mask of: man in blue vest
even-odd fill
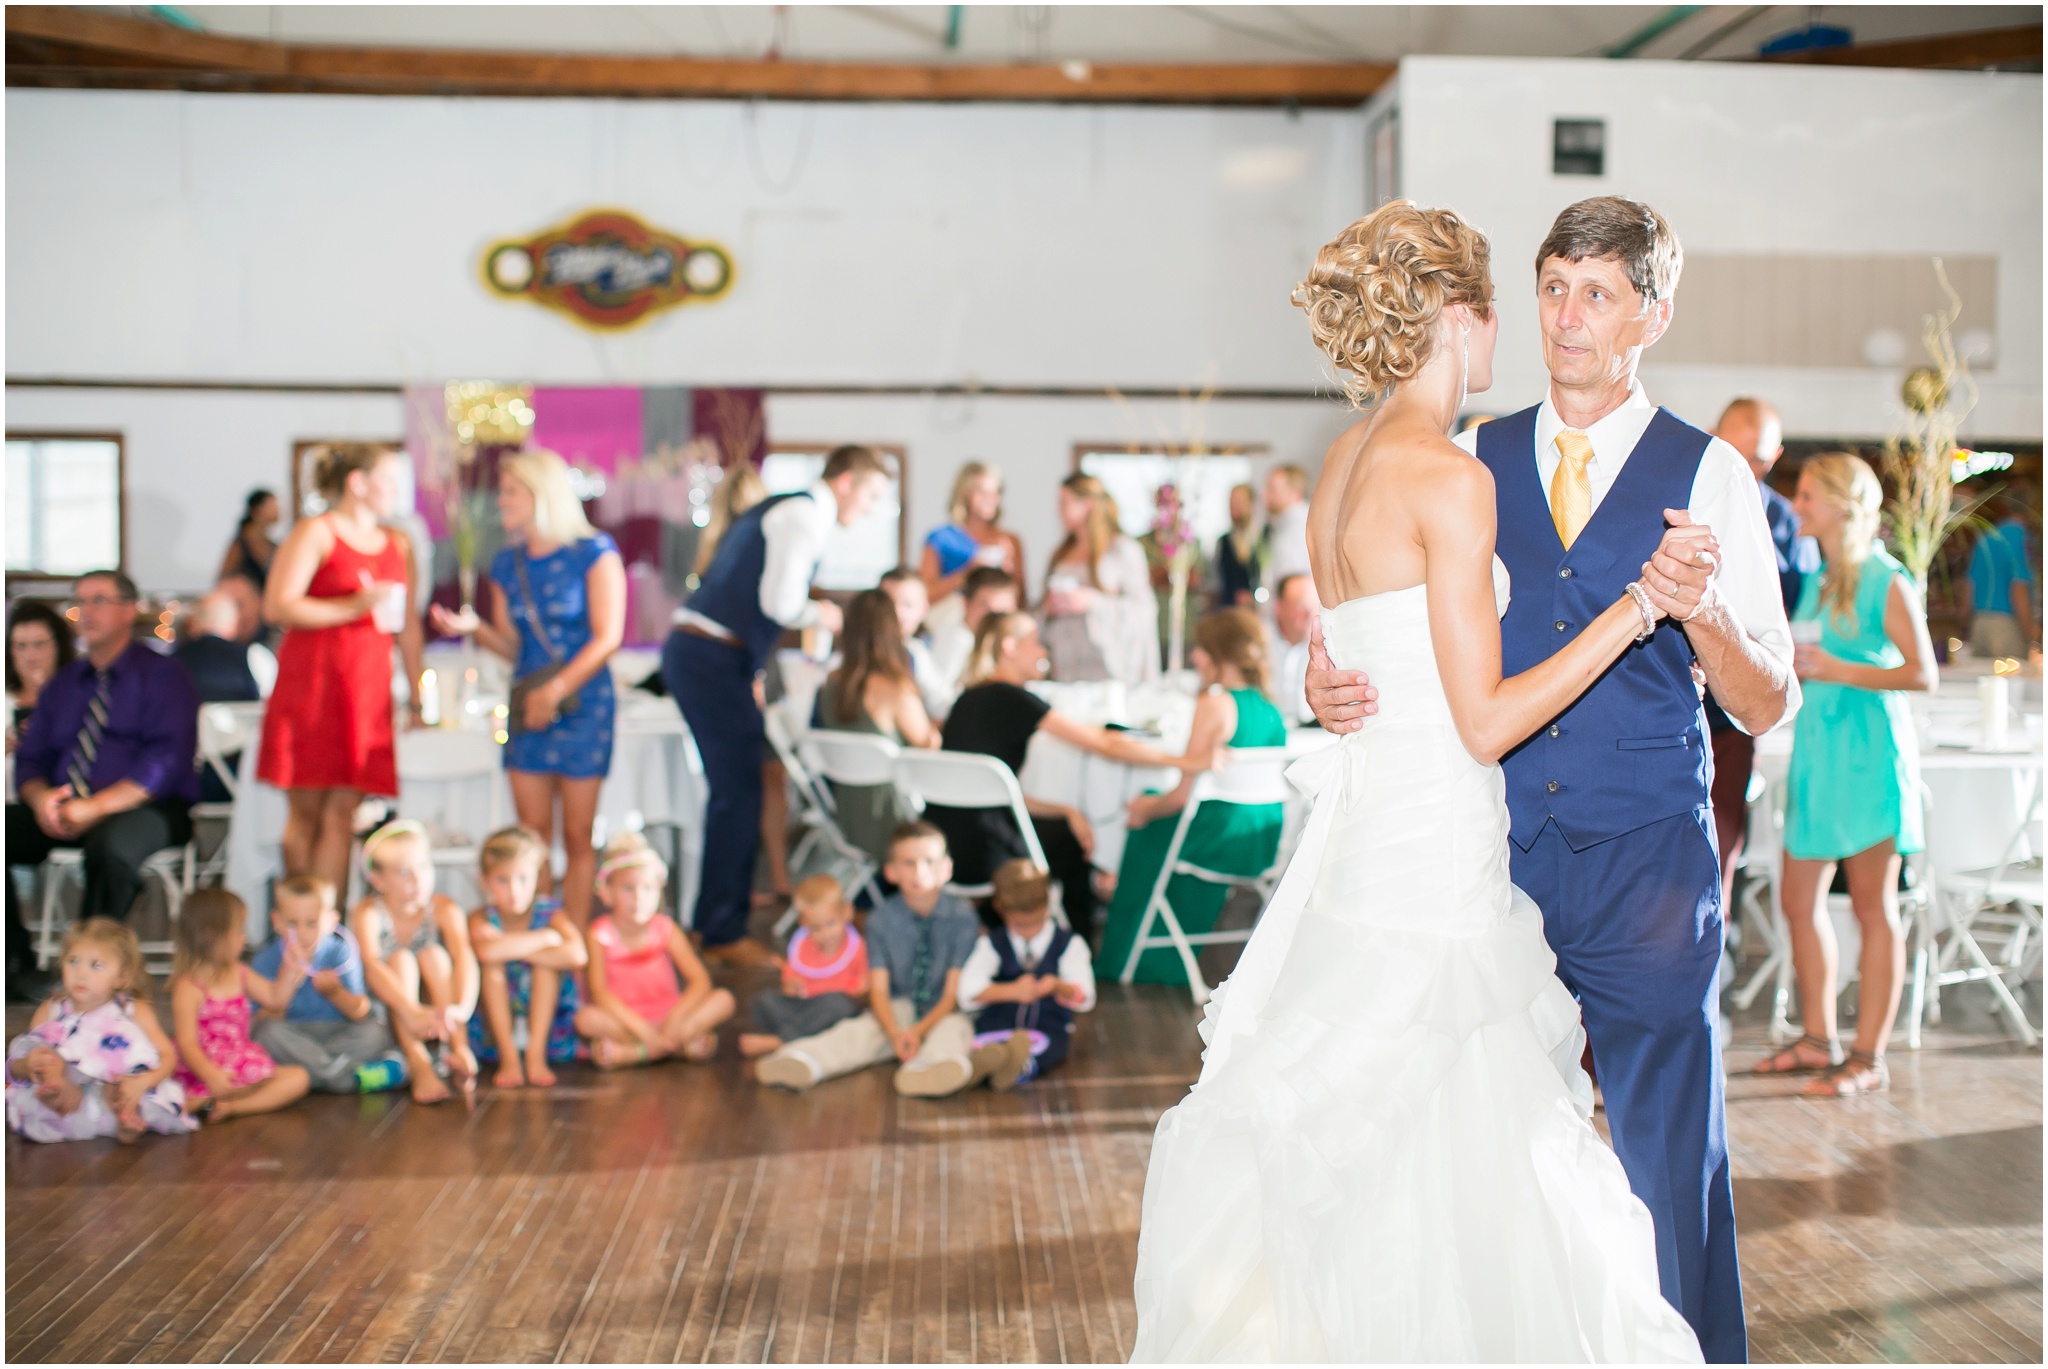
[[[1721,885],[1709,800],[1712,764],[1695,664],[1735,725],[1754,736],[1790,716],[1799,698],[1775,552],[1751,469],[1733,448],[1650,404],[1635,376],[1640,354],[1668,329],[1682,259],[1677,238],[1652,208],[1609,196],[1567,207],[1537,252],[1538,311],[1550,393],[1541,405],[1480,426],[1457,440],[1492,471],[1497,495],[1497,551],[1512,575],[1512,601],[1502,621],[1503,673],[1523,672],[1557,651],[1637,578],[1671,619],[1505,760],[1513,880],[1541,906],[1560,977],[1579,999],[1618,1157],[1655,1223],[1662,1292],[1696,1330],[1707,1361],[1747,1359],[1723,1108],[1717,975],[1722,939]],[[1325,727],[1353,731],[1376,697],[1362,673],[1333,670],[1317,638],[1305,691]],[[1693,554],[1670,530],[1705,524],[1720,542],[1721,562]]]
[[[804,491],[766,498],[731,524],[686,607],[678,610],[663,652],[661,676],[687,722],[704,765],[708,794],[700,883],[692,920],[708,959],[772,965],[772,953],[746,935],[761,820],[764,720],[753,687],[785,630],[813,627],[836,633],[842,620],[836,604],[809,599],[811,585],[833,525],[850,526],[866,515],[887,488],[889,473],[880,456],[864,446],[842,446],[828,456],[821,477]]]

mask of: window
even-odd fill
[[[121,567],[123,560],[124,447],[119,434],[9,434],[6,439],[7,483],[7,571],[69,577],[92,569]]]
[[[850,527],[835,527],[822,557],[815,583],[819,589],[837,591],[857,591],[875,588],[882,575],[907,560],[907,547],[901,500],[907,457],[903,447],[866,444],[889,464],[893,473],[890,486],[866,518]],[[801,491],[819,478],[827,456],[837,444],[771,442],[761,468],[763,482],[770,495]]]
[[[1115,500],[1123,532],[1138,539],[1150,531],[1158,489],[1169,482],[1177,485],[1199,543],[1206,553],[1229,528],[1229,491],[1238,484],[1251,484],[1257,490],[1256,469],[1270,454],[1264,445],[1237,445],[1206,448],[1197,454],[1182,446],[1133,447],[1103,443],[1075,445],[1075,468],[1100,480]]]

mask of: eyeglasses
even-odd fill
[[[71,601],[70,608],[100,608],[117,607],[138,602],[133,599],[107,595],[76,598]]]

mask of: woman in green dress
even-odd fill
[[[1245,608],[1227,608],[1207,614],[1196,623],[1191,661],[1204,686],[1194,714],[1181,783],[1169,793],[1146,792],[1130,802],[1128,833],[1098,964],[1108,976],[1120,977],[1190,792],[1193,772],[1207,769],[1217,748],[1282,747],[1287,731],[1279,711],[1263,692],[1269,670],[1264,632],[1256,616]],[[1206,804],[1193,818],[1183,848],[1209,869],[1248,876],[1264,873],[1275,860],[1283,823],[1283,805]],[[1168,883],[1167,897],[1183,929],[1192,936],[1212,929],[1227,899],[1228,887],[1179,874]],[[1185,985],[1186,972],[1176,949],[1149,949],[1139,960],[1134,977],[1141,982]]]
[[[820,689],[815,706],[817,725],[825,729],[876,734],[905,746],[936,748],[941,736],[926,713],[903,640],[894,601],[886,591],[877,588],[857,595],[848,606],[840,639],[841,663]],[[914,816],[892,785],[847,785],[832,783],[837,824],[848,840],[882,863],[887,861],[890,836],[898,825]]]
[[[1898,1008],[1906,953],[1896,900],[1901,857],[1924,849],[1916,730],[1904,692],[1936,688],[1936,665],[1921,599],[1907,572],[1876,540],[1883,490],[1869,464],[1849,453],[1824,453],[1804,463],[1794,504],[1803,532],[1818,539],[1825,573],[1808,579],[1794,616],[1795,668],[1804,685],[1787,784],[1782,894],[1806,1035],[1758,1066],[1758,1073],[1822,1072],[1805,1090],[1817,1096],[1848,1096],[1887,1088],[1884,1052]],[[1836,1038],[1836,978],[1839,953],[1825,898],[1837,863],[1843,868],[1862,942],[1856,1040],[1845,1061]]]

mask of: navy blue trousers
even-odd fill
[[[745,650],[674,630],[664,645],[661,668],[664,683],[681,710],[702,760],[708,792],[700,881],[691,923],[707,948],[728,944],[746,936],[761,819],[764,720],[752,694],[753,669]]]
[[[1512,878],[1540,906],[1561,979],[1579,1000],[1616,1152],[1632,1186],[1654,1218],[1662,1292],[1695,1329],[1707,1362],[1745,1363],[1747,1352],[1727,1152],[1717,984],[1722,938],[1719,868],[1710,816],[1703,808],[1576,851],[1550,822],[1527,850],[1511,849]]]

